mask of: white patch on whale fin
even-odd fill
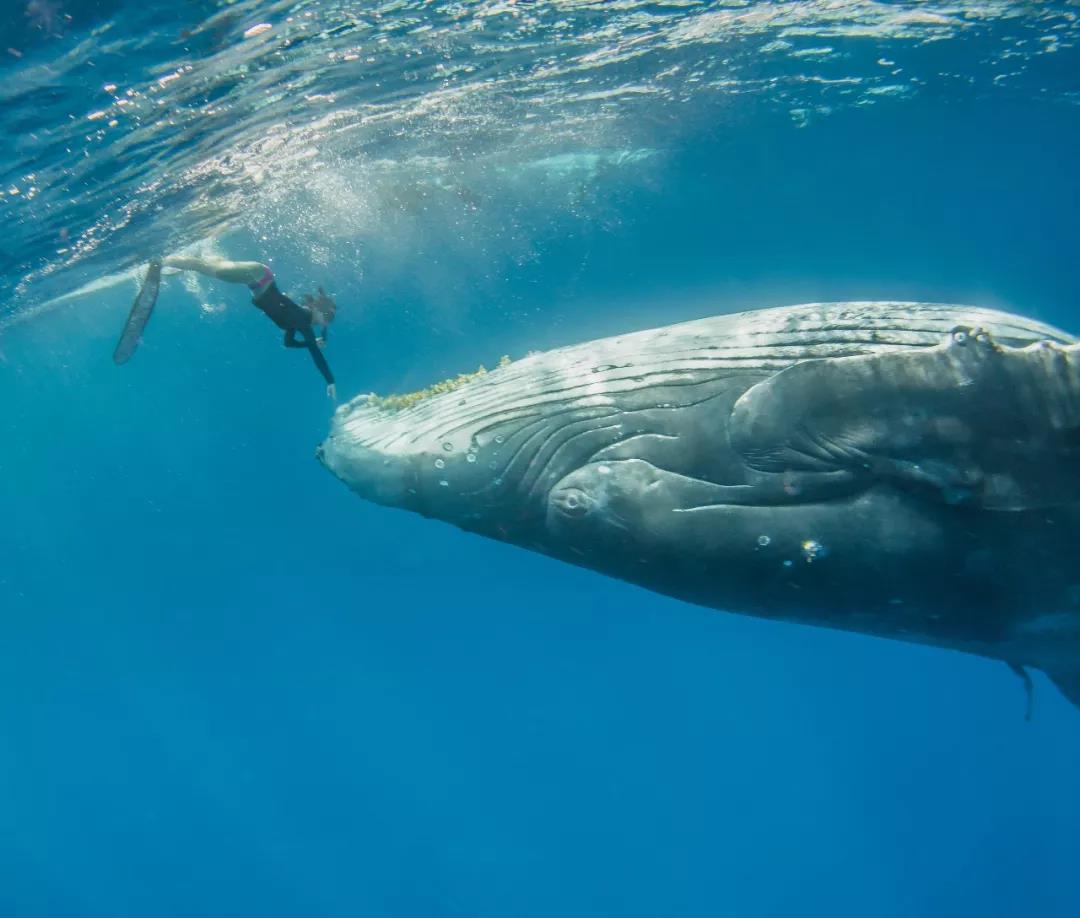
[[[795,490],[809,500],[819,494],[822,474],[846,469],[859,483],[887,480],[919,487],[949,503],[960,503],[989,510],[1016,511],[1067,504],[1080,500],[1080,478],[1077,474],[1078,432],[1080,428],[1080,346],[1039,342],[1020,348],[1001,345],[982,329],[957,327],[937,346],[874,354],[809,360],[794,364],[746,390],[731,411],[729,441],[753,471],[791,476]]]
[[[1044,670],[1049,678],[1064,696],[1075,706],[1080,710],[1080,668],[1068,671],[1062,671]]]

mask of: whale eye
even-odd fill
[[[593,504],[593,499],[580,489],[574,488],[566,488],[553,493],[551,497],[551,503],[554,509],[570,517],[580,517],[587,513]]]

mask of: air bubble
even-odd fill
[[[808,539],[803,542],[801,546],[804,559],[808,563],[812,563],[817,560],[823,559],[828,555],[828,551],[826,547],[816,540]]]
[[[499,444],[503,443],[505,438],[501,435],[496,435],[494,438],[495,443]]]
[[[448,452],[452,451],[453,447],[450,442],[442,442],[442,449]]]
[[[786,568],[789,568],[793,566],[793,562],[789,559],[785,559],[783,562],[783,566]]]
[[[434,464],[436,468],[441,469],[445,467],[445,463],[443,459],[440,458],[435,460]]]
[[[765,534],[761,534],[757,539],[757,545],[763,548],[768,546],[771,542],[771,538]]]
[[[448,487],[448,481],[444,479],[443,479],[438,482],[438,483],[440,487]]]
[[[466,458],[467,462],[471,463],[475,463],[477,458],[474,453],[467,453]]]
[[[499,486],[503,484],[503,479],[500,477],[496,477],[493,482],[495,486]]]

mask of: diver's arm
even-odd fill
[[[332,398],[336,398],[335,380],[328,364],[317,343],[314,333],[309,329],[305,329],[302,333],[313,360],[326,382],[328,395]]]
[[[163,261],[164,266],[197,272],[226,282],[251,285],[259,282],[269,269],[263,264],[256,262],[236,262],[214,257],[201,257],[174,255],[166,257]]]

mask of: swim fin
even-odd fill
[[[128,318],[113,355],[114,363],[119,365],[128,361],[135,352],[141,340],[142,334],[156,304],[160,285],[162,266],[161,260],[155,258],[150,261],[148,271],[130,312]]]

